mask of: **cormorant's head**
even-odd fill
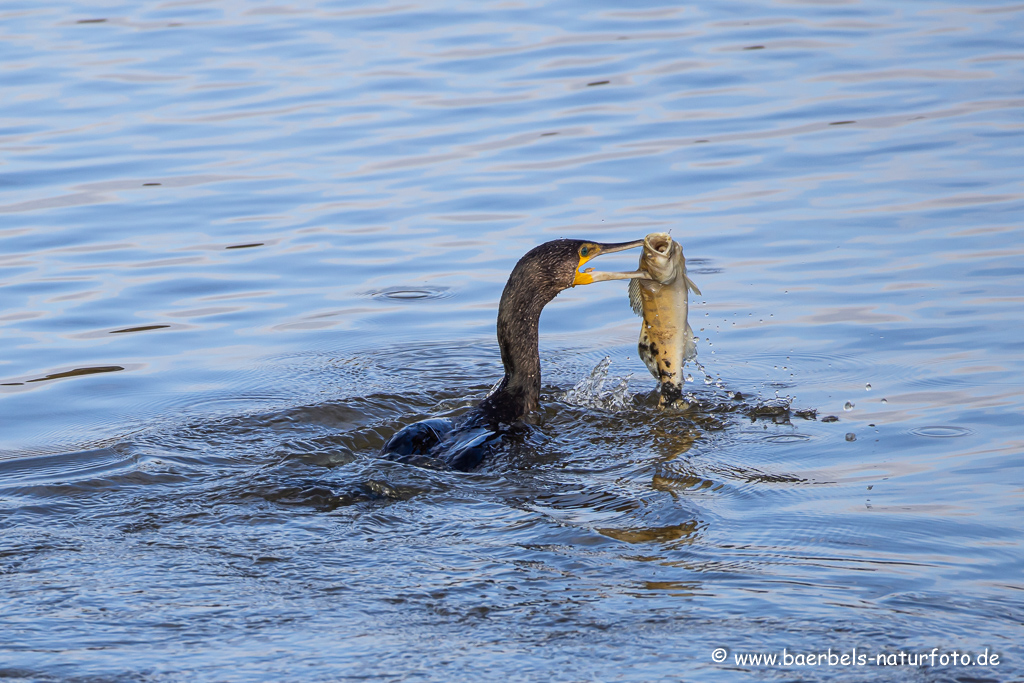
[[[517,266],[517,270],[522,269],[529,272],[528,278],[538,287],[554,289],[558,291],[571,287],[607,280],[629,279],[647,277],[643,271],[625,272],[594,272],[593,268],[582,269],[585,264],[599,255],[616,252],[643,246],[643,240],[620,243],[603,243],[585,240],[559,239],[539,245],[525,255]]]
[[[638,240],[624,243],[603,243],[584,241],[579,241],[576,250],[578,261],[574,269],[574,276],[571,286],[589,284],[600,281],[626,279],[633,279],[648,276],[641,271],[623,272],[594,272],[593,268],[581,270],[588,261],[602,254],[617,252],[643,246],[645,240]]]

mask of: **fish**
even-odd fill
[[[648,277],[629,280],[629,298],[633,311],[643,319],[638,345],[638,353],[651,373],[660,383],[661,405],[682,405],[682,392],[685,381],[683,370],[684,362],[695,359],[697,351],[694,335],[688,321],[688,290],[700,295],[700,290],[687,275],[682,247],[667,233],[650,233],[645,239],[638,270],[644,272]]]

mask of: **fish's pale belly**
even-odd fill
[[[663,401],[670,402],[680,398],[685,380],[684,365],[687,360],[695,356],[695,348],[691,329],[686,321],[687,307],[685,300],[680,304],[674,297],[658,296],[645,291],[643,318],[638,345],[638,354],[654,377],[660,382]]]

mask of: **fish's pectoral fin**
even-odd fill
[[[684,345],[684,360],[689,361],[697,357],[697,348],[693,332],[688,322],[687,321],[683,333],[685,338]]]
[[[694,282],[684,273],[684,276],[687,287],[696,295],[702,296],[701,292]]]
[[[631,279],[628,286],[629,302],[630,300],[631,307],[635,314],[642,317],[643,313],[643,305],[641,291],[641,287],[639,281],[635,279]]]

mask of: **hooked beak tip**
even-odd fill
[[[644,239],[627,242],[604,244],[598,243],[601,249],[601,254],[612,253],[644,246]]]
[[[593,258],[609,253],[613,253],[644,246],[644,239],[618,243],[594,243],[599,247],[599,251],[595,255],[585,259],[581,259],[576,272],[572,286],[590,284],[594,282],[625,279],[632,279],[646,277],[646,273],[639,271],[629,273],[617,272],[594,272],[593,267],[585,270],[580,270],[585,263]]]

